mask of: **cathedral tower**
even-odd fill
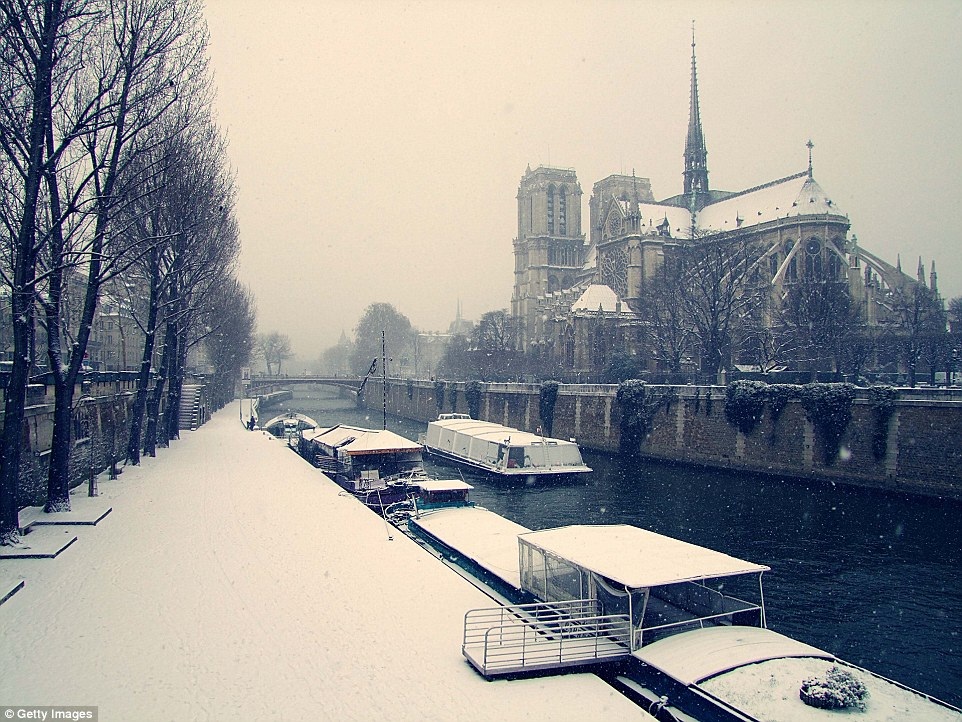
[[[514,241],[515,277],[511,313],[522,320],[521,336],[522,350],[527,349],[529,338],[540,338],[540,325],[542,321],[534,312],[537,298],[545,294],[567,288],[574,284],[577,273],[583,265],[584,239],[581,229],[581,188],[574,170],[540,166],[533,171],[528,167],[521,181],[518,192],[518,232]]]

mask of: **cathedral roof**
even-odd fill
[[[697,227],[701,230],[711,232],[725,232],[760,224],[780,218],[821,214],[844,215],[815,180],[806,171],[798,174],[738,193],[704,207],[696,216]]]

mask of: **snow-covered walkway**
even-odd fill
[[[79,540],[54,559],[0,560],[0,575],[25,579],[25,587],[0,606],[0,705],[96,705],[100,720],[525,720],[652,719],[594,676],[583,674],[514,681],[485,682],[459,653],[464,612],[471,608],[492,606],[491,600],[398,532],[390,542],[385,523],[268,435],[244,430],[234,405],[139,467],[127,467],[117,481],[100,480],[100,490],[114,510],[96,526],[68,527]]]

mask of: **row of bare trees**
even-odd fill
[[[100,305],[106,299],[135,321],[144,340],[127,457],[134,464],[160,440],[177,438],[179,398],[189,348],[203,342],[221,377],[236,374],[250,355],[254,319],[253,299],[233,276],[239,238],[234,216],[234,180],[226,164],[225,142],[212,117],[206,29],[199,0],[0,0],[0,223],[2,227],[0,279],[9,295],[12,360],[4,402],[4,424],[0,450],[0,543],[18,542],[17,492],[26,386],[32,369],[44,356],[55,388],[53,437],[48,476],[47,511],[69,510],[69,467],[74,396]],[[223,379],[215,392],[226,398],[231,383]]]
[[[868,324],[865,300],[851,297],[846,278],[807,277],[785,285],[781,297],[772,296],[771,279],[760,271],[761,250],[747,243],[703,243],[684,245],[667,253],[639,304],[648,351],[667,371],[680,372],[688,360],[700,358],[700,371],[713,375],[731,362],[755,365],[765,372],[784,365],[798,369],[860,375],[868,364],[894,364],[906,369],[912,384],[921,362],[932,373],[951,364],[958,342],[947,332],[945,311],[938,294],[921,283],[908,281],[879,295],[882,305],[873,324]]]

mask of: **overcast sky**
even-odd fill
[[[688,112],[692,20],[696,21],[699,92],[712,189],[740,190],[806,169],[808,138],[814,142],[814,177],[847,215],[862,246],[913,274],[921,255],[928,269],[935,259],[944,298],[962,295],[962,140],[962,4],[953,0],[796,2],[661,2],[533,0],[526,2],[375,2],[306,0],[206,0],[219,121],[227,133],[239,187],[238,210],[242,244],[240,276],[256,293],[260,332],[285,332],[302,361],[315,358],[345,330],[349,335],[368,304],[390,302],[422,331],[447,330],[460,297],[466,318],[511,305],[517,188],[526,166],[548,165],[575,168],[583,190],[583,233],[588,231],[587,203],[594,183],[614,172],[649,177],[658,200],[680,193]]]

